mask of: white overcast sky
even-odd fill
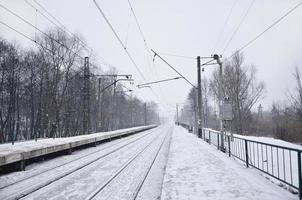
[[[131,0],[134,9],[149,46],[159,52],[185,55],[193,57],[199,56],[208,56],[214,53],[221,54],[224,47],[246,12],[252,0],[237,0],[232,13],[220,39],[218,39],[230,10],[235,0]],[[302,70],[302,5],[276,26],[243,51],[246,59],[245,64],[250,65],[255,65],[257,70],[257,80],[265,82],[266,92],[261,102],[265,110],[269,110],[273,101],[286,101],[286,92],[295,88],[293,74],[296,65]],[[120,73],[133,74],[136,84],[144,82],[96,8],[92,0],[36,0],[57,18],[70,30],[83,36],[90,47],[94,49],[100,62],[102,59],[117,67]],[[157,58],[153,69],[148,63],[148,56],[141,36],[133,18],[130,14],[130,10],[127,0],[96,0],[103,10],[121,38],[125,42],[128,34],[127,47],[140,69],[144,73],[147,82],[179,76]],[[262,31],[290,9],[301,1],[295,0],[256,0],[245,20],[222,57],[227,57]],[[184,102],[191,87],[185,81],[179,80],[152,86],[154,93],[147,89],[137,89],[134,94],[146,100],[152,100],[158,102],[163,112],[174,112],[175,104]],[[17,13],[43,30],[53,25],[22,0],[0,0],[1,4]],[[164,56],[163,57],[192,82],[196,83],[196,60]],[[35,30],[7,12],[0,6],[0,20],[8,24],[32,38],[35,34]],[[0,24],[0,36],[10,41],[15,41],[23,47],[33,46],[33,44],[7,28]],[[207,68],[202,76],[210,78],[214,65]],[[41,10],[32,0],[26,0]]]

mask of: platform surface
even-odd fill
[[[149,126],[142,126],[112,131],[95,133],[93,134],[62,138],[56,138],[38,139],[37,142],[34,140],[27,141],[17,142],[13,145],[10,143],[0,144],[0,166],[40,156],[48,154],[65,150],[79,146],[101,141],[104,140],[129,134],[140,131],[143,131],[155,127],[155,125],[151,125]]]
[[[244,164],[233,158],[229,158],[226,154],[220,152],[213,146],[208,144],[183,128],[178,126],[174,128],[170,148],[166,171],[164,179],[161,199],[170,200],[218,200],[251,200],[249,199],[258,200],[298,200],[298,195],[293,194],[260,175],[260,172],[252,168],[246,168]]]

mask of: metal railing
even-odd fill
[[[301,168],[301,150],[267,143],[257,141],[248,139],[238,136],[229,135],[225,135],[221,137],[221,132],[208,129],[203,129],[203,139],[209,143],[214,145],[220,150],[221,139],[223,137],[225,152],[230,156],[232,156],[244,162],[247,168],[251,166],[270,176],[279,181],[295,189],[299,192],[300,200],[302,195]]]
[[[244,162],[247,167],[252,167],[270,176],[274,179],[290,187],[293,193],[298,192],[300,200],[302,199],[302,184],[301,161],[301,156],[302,150],[268,143],[253,140],[238,136],[234,136],[230,134],[226,134],[221,138],[221,131],[216,131],[211,129],[203,128],[201,138],[208,143],[213,145],[224,152],[230,157],[232,156]],[[225,147],[221,148],[221,140],[223,137],[223,141],[224,146]]]

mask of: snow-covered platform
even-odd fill
[[[21,142],[17,142],[13,145],[9,143],[0,145],[0,166],[7,165],[13,163],[18,163],[21,165],[20,168],[24,168],[24,161],[37,157],[57,152],[66,151],[71,151],[71,149],[81,146],[90,144],[95,145],[95,144],[106,140],[129,135],[156,127],[156,125],[151,125],[147,126],[142,126],[106,132],[102,132],[86,135],[75,136],[73,137],[59,138],[51,139],[53,138],[43,139],[39,139],[37,142],[33,140]]]
[[[163,184],[162,195],[162,199],[185,200],[183,199],[197,200],[201,199],[206,200],[225,200],[234,199],[247,200],[251,199],[258,200],[297,200],[298,196],[291,193],[271,182],[271,181],[260,175],[260,172],[251,168],[247,168],[240,162],[216,150],[214,146],[209,145],[186,130],[181,127],[175,127],[172,137],[168,160]]]

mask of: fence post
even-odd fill
[[[228,142],[228,147],[229,151],[228,154],[229,152],[229,157],[231,157],[231,149],[230,140],[230,136],[228,134],[227,138]]]
[[[200,128],[198,128],[198,137],[202,139],[202,129]]]
[[[208,131],[209,137],[209,144],[211,144],[211,131]]]
[[[217,145],[218,151],[220,149],[219,144],[219,138],[220,136],[218,132],[217,134]]]
[[[245,142],[245,151],[246,157],[245,155],[246,159],[246,167],[248,168],[249,167],[248,158],[249,160],[248,153],[248,143],[246,139],[244,140]]]
[[[302,181],[301,166],[301,152],[299,151],[297,152],[298,158],[298,173],[299,189],[299,199],[301,200],[302,198]]]

